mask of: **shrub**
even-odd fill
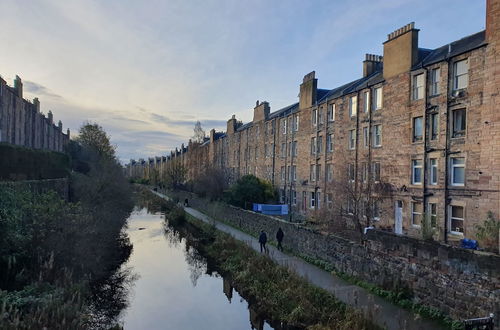
[[[230,188],[229,197],[229,203],[242,208],[250,208],[253,203],[263,203],[275,201],[275,191],[271,184],[267,181],[260,179],[253,175],[246,175],[241,178]]]
[[[492,252],[499,253],[500,221],[496,220],[492,212],[488,211],[487,215],[487,219],[484,221],[482,225],[475,225],[477,231],[476,235],[482,246],[487,250]]]

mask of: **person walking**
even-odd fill
[[[283,251],[282,242],[284,237],[284,233],[281,228],[280,226],[276,234],[276,237],[278,244],[277,246],[278,250]]]
[[[261,254],[263,251],[267,253],[266,242],[267,244],[267,236],[263,229],[261,232],[259,238],[260,248]]]

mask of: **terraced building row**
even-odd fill
[[[199,145],[191,142],[167,156],[132,162],[127,166],[130,176],[148,176],[152,167],[161,170],[179,161],[188,168],[190,179],[194,179],[208,167],[214,166],[224,170],[230,182],[248,173],[270,181],[279,192],[281,203],[289,203],[293,213],[335,219],[339,217],[365,219],[369,224],[396,232],[418,237],[422,235],[424,216],[435,229],[435,238],[448,243],[466,237],[474,237],[475,225],[483,222],[489,210],[498,218],[500,211],[500,112],[498,108],[500,79],[500,0],[488,0],[486,29],[435,49],[420,48],[418,41],[419,30],[411,23],[389,34],[383,45],[383,56],[368,54],[363,62],[363,77],[333,89],[319,89],[315,71],[305,75],[300,85],[299,101],[272,113],[268,102],[257,102],[253,111],[253,121],[243,124],[233,116],[228,120],[226,132],[211,131],[205,142]]]

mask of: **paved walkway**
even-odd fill
[[[423,319],[418,315],[394,305],[386,300],[375,295],[360,287],[351,284],[307,262],[300,258],[283,253],[273,246],[268,245],[268,256],[278,263],[294,271],[299,275],[306,279],[311,283],[328,291],[335,295],[339,300],[363,312],[366,317],[375,323],[387,329],[392,330],[440,329],[439,325],[432,321]],[[255,250],[260,252],[260,246],[257,239],[235,228],[213,219],[197,210],[189,207],[184,207],[185,211],[199,220],[215,225],[217,229],[227,233],[239,240],[244,242]],[[166,195],[153,191],[154,193],[163,198],[170,199]]]

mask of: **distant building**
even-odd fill
[[[8,86],[5,80],[0,77],[0,142],[4,142],[31,148],[40,149],[44,149],[63,152],[65,145],[69,142],[70,134],[69,129],[64,134],[61,120],[56,126],[51,110],[46,116],[40,112],[40,101],[36,98],[31,102],[23,98],[23,85],[20,77],[16,76],[13,87]]]
[[[363,208],[370,210],[374,226],[417,237],[421,236],[423,215],[427,214],[437,232],[436,238],[445,242],[474,236],[474,226],[482,222],[490,210],[498,219],[500,211],[500,49],[500,0],[488,0],[486,30],[466,37],[435,49],[420,48],[418,41],[419,30],[411,23],[389,34],[383,45],[383,56],[367,54],[363,63],[363,76],[334,89],[318,89],[315,72],[307,73],[300,86],[299,101],[272,113],[269,103],[257,101],[252,122],[242,125],[234,116],[228,120],[225,134],[211,131],[210,138],[201,144],[192,144],[166,157],[164,168],[174,159],[180,159],[188,169],[189,179],[195,179],[208,165],[223,168],[232,182],[245,174],[252,174],[270,181],[280,193],[281,202],[290,204],[292,211],[306,215],[316,212],[333,210],[337,198],[336,183],[347,180],[357,189],[363,189],[368,181],[384,185],[388,195]],[[348,219],[352,207],[349,200],[342,206]],[[132,173],[138,173],[135,167],[149,164],[131,163]]]

